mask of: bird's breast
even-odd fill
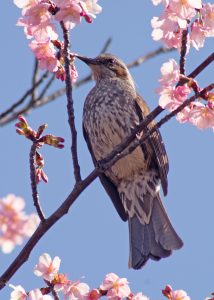
[[[124,91],[124,89],[113,86],[110,88],[105,87],[107,86],[96,87],[89,93],[84,106],[83,121],[84,127],[88,135],[96,160],[100,160],[109,154],[117,145],[121,143],[124,139],[139,122],[139,119],[134,107],[134,96],[132,92],[128,91]],[[107,173],[115,183],[124,178],[129,178],[140,170],[145,170],[147,166],[141,147],[138,147],[130,154],[118,161]]]

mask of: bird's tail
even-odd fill
[[[130,243],[130,251],[129,266],[130,268],[139,269],[146,263],[149,258],[156,260],[169,256],[172,252],[171,251],[182,247],[183,243],[182,241],[175,231],[168,217],[160,198],[159,192],[160,188],[160,182],[159,177],[156,172],[151,170],[146,172],[139,172],[131,178],[122,180],[119,185],[118,189],[123,205],[128,216]]]
[[[149,258],[156,260],[169,256],[172,252],[172,250],[178,249],[182,247],[183,243],[179,236],[175,231],[167,215],[160,198],[159,194],[156,194],[156,197],[152,199],[153,204],[152,207],[150,219],[148,223],[142,224],[137,216],[135,215],[129,218],[129,227],[130,247],[129,268],[140,269],[146,263]]]

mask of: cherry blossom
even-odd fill
[[[88,285],[86,283],[82,283],[78,281],[76,281],[65,287],[63,292],[66,300],[78,300],[85,299],[87,295],[88,294],[90,289]]]
[[[178,81],[180,77],[180,72],[179,67],[177,63],[174,59],[169,59],[169,61],[164,63],[163,64],[161,67],[160,72],[161,70],[161,75],[162,75],[160,79],[159,78],[159,83],[160,83],[162,87],[164,87],[176,84]]]
[[[198,20],[196,20],[191,26],[190,38],[190,42],[194,48],[196,48],[198,50],[204,46],[205,39],[206,35],[206,31],[205,31],[203,26],[201,22]]]
[[[74,28],[76,24],[80,23],[81,19],[81,14],[82,10],[79,4],[75,1],[56,1],[60,9],[59,12],[57,12],[55,16],[55,20],[59,21],[63,21],[67,29],[72,29]]]
[[[112,273],[108,273],[110,274],[107,274],[103,282],[100,286],[100,289],[104,291],[107,291],[107,298],[112,300],[116,300],[127,297],[129,296],[131,292],[129,287],[128,282],[126,278],[119,278],[116,274]]]
[[[204,29],[207,37],[211,37],[214,36],[214,4],[209,3],[205,3],[200,11],[201,17],[202,15]]]
[[[143,292],[140,292],[134,295],[132,295],[131,300],[148,300],[150,299],[146,296],[141,293]]]
[[[185,291],[181,290],[179,290],[173,291],[172,287],[169,285],[167,285],[164,290],[162,290],[163,295],[167,298],[171,300],[191,300],[190,298]]]
[[[27,300],[27,294],[23,287],[21,285],[13,286],[11,283],[9,286],[14,289],[11,293],[10,296],[10,300]]]
[[[4,253],[9,253],[13,250],[16,245],[20,245],[23,241],[23,239],[32,235],[36,228],[39,222],[39,217],[35,214],[27,215],[23,210],[25,206],[25,200],[12,194],[8,194],[5,198],[0,199],[0,246]]]
[[[186,20],[189,19],[193,18],[196,14],[196,9],[201,9],[202,7],[202,5],[201,0],[171,0],[169,3],[169,9],[179,17]]]
[[[50,41],[46,42],[38,42],[34,40],[29,45],[31,49],[34,53],[39,63],[39,67],[42,69],[46,69],[50,71],[51,72],[56,72],[58,69],[60,65],[60,63],[56,57],[56,51],[53,45]]]
[[[83,0],[81,1],[80,2],[80,3],[84,11],[87,15],[91,17],[96,18],[96,14],[97,14],[101,13],[102,9],[103,8],[99,5],[97,3],[98,0]],[[83,15],[84,17],[84,14]]]
[[[213,128],[214,128],[214,109],[211,108],[207,105],[205,105],[199,102],[194,102],[194,107],[190,110],[189,115],[189,122],[190,122],[198,128],[200,129]]]
[[[172,12],[167,8],[164,12],[159,18],[154,16],[152,20],[151,19],[151,24],[153,29],[152,34],[153,39],[156,41],[162,40],[162,41],[167,47],[172,48],[170,47],[180,48],[181,44],[182,29],[185,29],[187,26],[187,21],[178,17],[177,15]]]
[[[58,272],[60,266],[60,262],[61,262],[60,258],[57,256],[52,260],[49,254],[48,253],[44,253],[39,257],[39,261],[37,265],[36,265],[34,269],[34,273],[35,275],[40,277],[40,275],[44,279],[48,281],[52,281]]]
[[[170,0],[152,0],[153,4],[154,6],[155,4],[155,6],[160,4],[161,2],[165,7],[168,6]]]
[[[41,289],[35,289],[29,292],[29,298],[27,299],[32,300],[53,300],[53,298],[49,295],[43,295],[41,291],[39,290]]]

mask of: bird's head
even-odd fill
[[[88,58],[83,56],[77,55],[75,56],[84,62],[91,68],[93,75],[94,79],[97,81],[108,78],[119,78],[124,80],[128,80],[134,87],[134,83],[132,78],[126,65],[122,60],[111,54],[102,54],[94,58]]]

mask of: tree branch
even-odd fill
[[[70,72],[70,54],[69,50],[70,46],[69,36],[69,32],[66,28],[63,22],[61,20],[60,24],[63,32],[64,44],[63,54],[64,58],[65,68],[66,77],[65,81],[66,87],[67,105],[68,121],[70,127],[71,133],[71,141],[72,139],[71,149],[73,165],[74,176],[77,183],[81,181],[80,166],[79,166],[77,150],[77,133],[75,125],[75,121],[74,108],[72,96],[72,80]]]
[[[36,173],[35,163],[35,159],[37,147],[37,143],[36,141],[34,142],[33,143],[31,147],[30,156],[29,162],[30,160],[30,176],[31,180],[32,196],[35,208],[36,208],[36,210],[41,222],[43,222],[45,221],[45,217],[42,210],[39,200],[39,196],[37,188]]]
[[[180,57],[180,74],[185,75],[185,67],[186,59],[187,47],[187,43],[188,29],[184,29],[182,32],[181,46]]]

